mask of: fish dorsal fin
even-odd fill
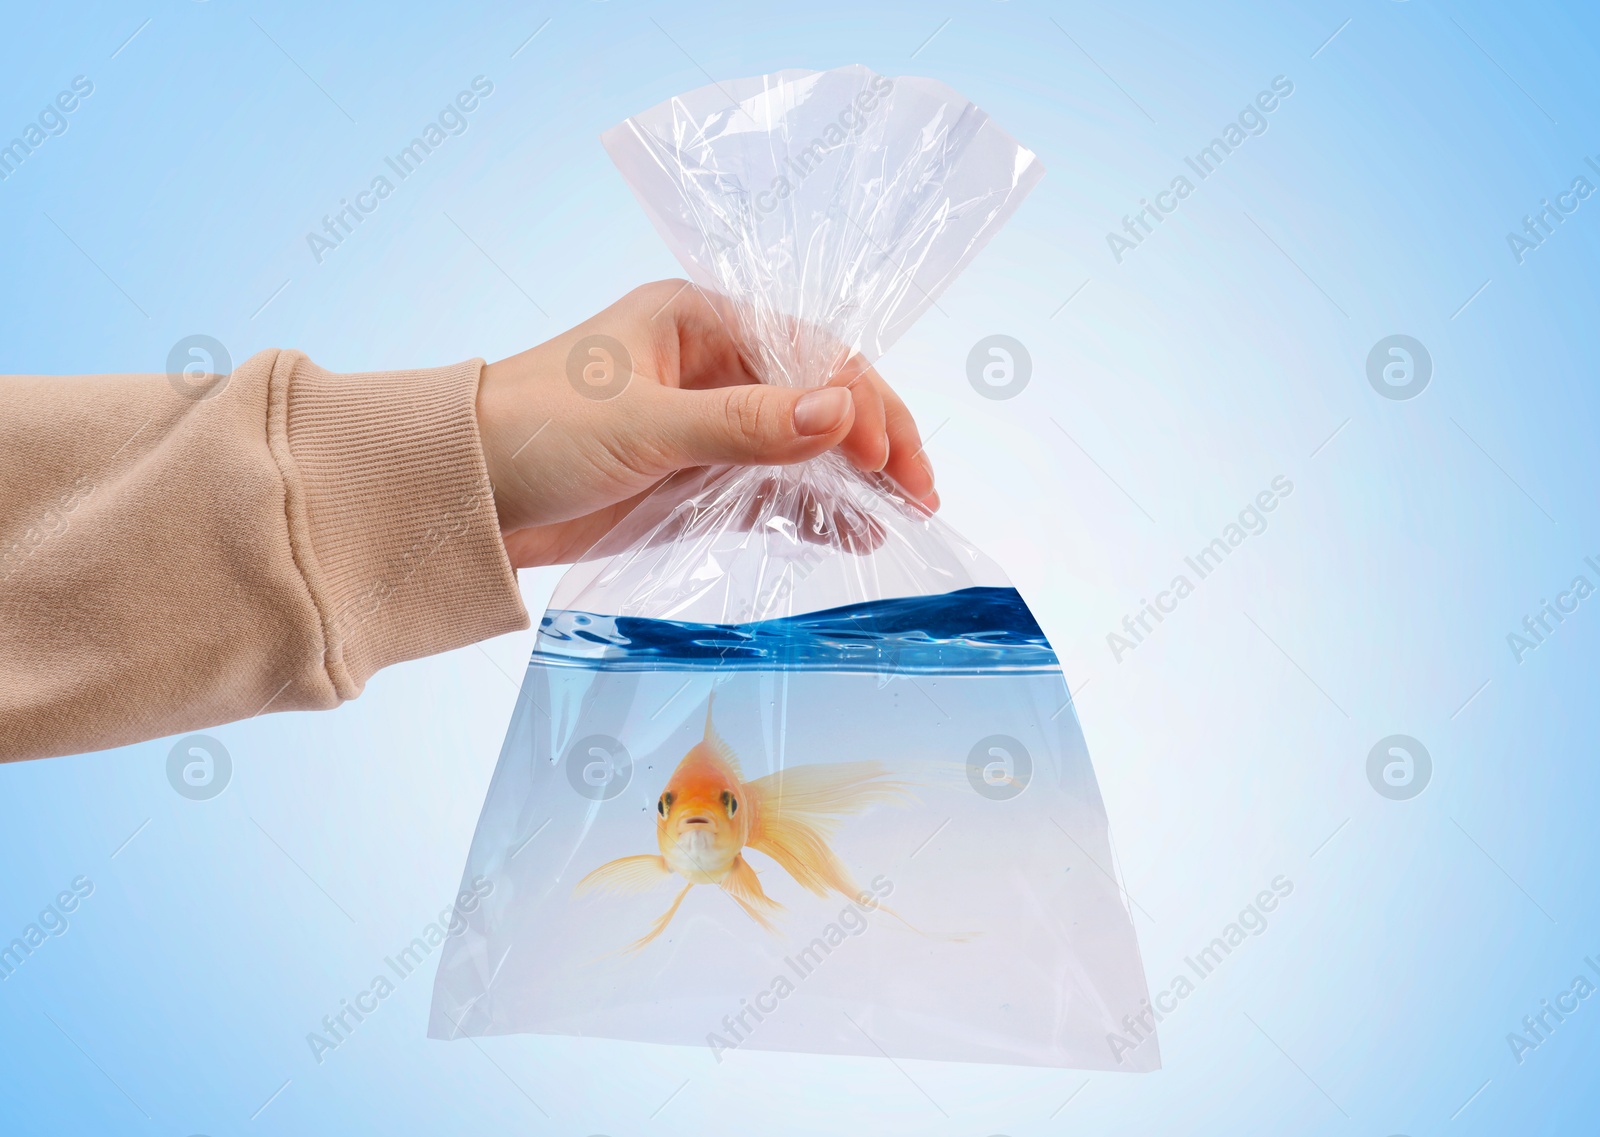
[[[714,691],[708,699],[706,719],[703,738],[704,745],[722,761],[730,770],[734,777],[742,781],[742,773],[737,756],[725,740],[718,734],[713,721],[713,709],[715,697]]]

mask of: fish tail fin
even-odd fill
[[[746,782],[746,792],[757,795],[763,811],[798,817],[830,829],[837,816],[859,813],[876,804],[900,805],[916,802],[910,783],[890,779],[888,769],[876,761],[858,761],[792,767]]]
[[[760,820],[759,832],[751,836],[748,846],[772,858],[800,885],[818,896],[825,896],[830,889],[851,898],[859,897],[861,890],[830,848],[825,834],[800,816],[792,814],[767,815]]]
[[[829,846],[829,838],[841,818],[879,804],[903,804],[914,799],[907,784],[888,779],[888,770],[877,762],[863,761],[794,767],[748,782],[745,791],[756,798],[757,820],[747,845],[773,858],[801,886],[821,897],[831,890],[853,899],[862,892]]]

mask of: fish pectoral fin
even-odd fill
[[[741,856],[734,859],[731,871],[719,882],[722,889],[739,904],[746,913],[765,930],[776,933],[778,928],[765,916],[767,912],[783,911],[783,906],[766,895],[753,868]]]
[[[634,894],[650,890],[672,874],[664,858],[658,855],[639,855],[626,857],[611,861],[590,872],[574,886],[574,895],[583,895],[594,892],[617,894]]]

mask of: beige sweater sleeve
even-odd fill
[[[275,711],[330,707],[356,696],[378,668],[528,626],[501,539],[478,434],[475,405],[481,361],[421,371],[339,375],[326,372],[297,352],[270,350],[244,361],[221,387],[200,398],[163,374],[0,378],[0,761],[97,750]]]

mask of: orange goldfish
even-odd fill
[[[716,734],[709,701],[703,739],[689,750],[671,776],[656,803],[656,834],[660,855],[636,855],[613,860],[590,872],[575,885],[575,895],[593,892],[630,893],[645,891],[674,875],[687,882],[649,931],[625,950],[638,951],[665,930],[689,892],[696,884],[719,885],[760,927],[777,932],[769,917],[784,907],[768,896],[743,852],[747,847],[769,856],[799,884],[820,897],[832,890],[854,900],[863,894],[828,844],[841,816],[861,812],[875,804],[893,804],[913,800],[904,783],[886,780],[888,771],[875,761],[848,762],[793,768],[745,782],[735,752]]]

